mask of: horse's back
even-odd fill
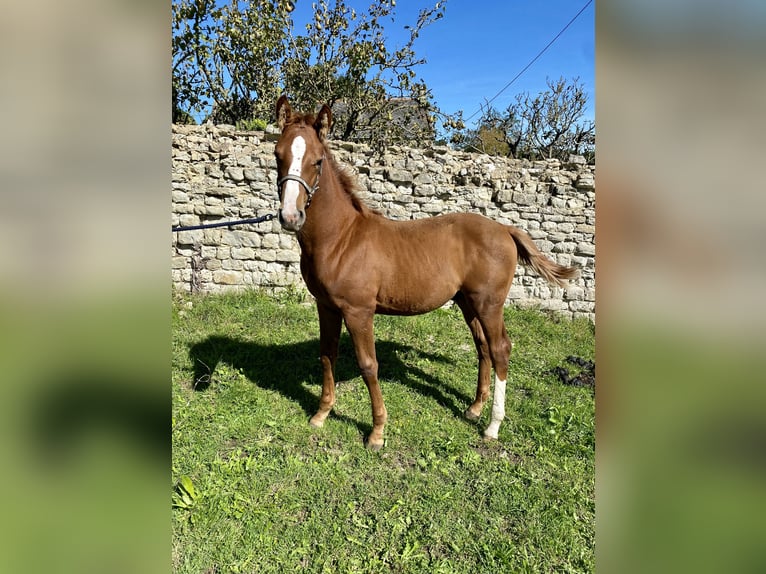
[[[515,260],[516,254],[515,243],[509,233],[507,227],[482,215],[470,213],[455,213],[405,222],[390,222],[391,228],[388,238],[403,251],[412,251],[425,258],[434,258],[444,263],[458,266],[462,269],[469,267],[471,261],[478,259],[484,260],[505,259],[511,257]],[[399,252],[394,255],[399,258]]]
[[[441,216],[411,221],[395,221],[379,218],[369,222],[371,227],[361,233],[355,247],[357,254],[348,268],[376,289],[377,312],[387,313],[416,314],[437,308],[454,297],[461,290],[493,289],[501,292],[504,300],[516,267],[516,251],[515,244],[506,227],[481,215],[473,214],[446,214]]]

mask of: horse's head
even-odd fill
[[[282,95],[278,100],[276,106],[276,115],[281,135],[275,146],[278,176],[277,184],[280,201],[278,220],[285,230],[298,232],[306,221],[306,211],[311,201],[313,193],[318,189],[325,154],[323,143],[331,126],[332,116],[330,108],[325,104],[316,116],[293,113],[286,96]]]

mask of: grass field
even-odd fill
[[[298,294],[271,297],[255,292],[235,295],[196,297],[175,295],[173,305],[173,469],[173,570],[185,573],[270,572],[497,572],[592,572],[594,568],[594,446],[595,402],[592,388],[563,385],[549,370],[560,365],[577,372],[565,359],[570,355],[594,360],[594,327],[588,321],[562,321],[534,310],[506,310],[506,326],[513,342],[505,420],[497,442],[484,442],[480,434],[488,422],[491,403],[477,425],[461,417],[475,395],[477,363],[471,337],[456,307],[410,318],[377,316],[375,326],[381,385],[389,415],[385,446],[379,453],[365,450],[362,439],[371,429],[370,399],[356,367],[350,339],[343,332],[337,369],[337,405],[323,428],[314,430],[307,422],[317,407],[321,384],[316,310]]]

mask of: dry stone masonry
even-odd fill
[[[595,168],[579,156],[570,156],[569,161],[549,160],[531,162],[449,150],[446,146],[428,149],[392,148],[380,155],[365,145],[346,142],[329,143],[337,160],[358,175],[358,195],[371,207],[396,220],[417,219],[450,212],[474,212],[526,230],[545,254],[563,265],[579,264],[582,276],[564,289],[552,286],[519,265],[507,302],[522,306],[537,306],[571,317],[586,317],[595,322]],[[275,141],[278,136],[272,129],[265,132],[239,132],[232,126],[207,124],[202,126],[172,126],[172,226],[189,225],[255,217],[277,211]],[[173,233],[172,245],[172,278],[174,289],[190,292],[215,292],[256,288],[277,291],[290,287],[305,290],[299,267],[300,253],[296,238],[274,220],[260,224]]]

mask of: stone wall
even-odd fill
[[[526,230],[545,254],[563,265],[579,264],[582,276],[564,289],[551,286],[519,264],[507,302],[557,311],[570,318],[583,316],[595,321],[595,168],[576,155],[567,162],[514,160],[453,151],[441,146],[426,150],[394,147],[380,156],[364,145],[333,141],[330,145],[336,159],[357,174],[360,197],[371,207],[396,220],[416,219],[451,212],[474,212]],[[236,132],[232,126],[172,126],[172,225],[192,225],[260,216],[277,211],[276,168],[273,151],[276,134],[260,132]],[[256,287],[277,291],[291,286],[305,290],[299,270],[299,248],[294,235],[284,232],[275,220],[260,224],[173,233],[172,279],[175,290],[199,292],[216,292]]]

